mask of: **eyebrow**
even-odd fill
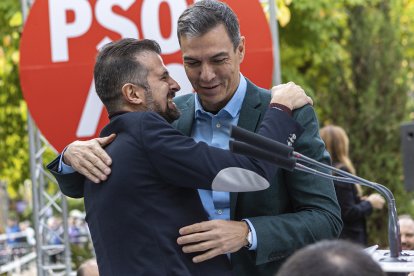
[[[220,52],[211,57],[209,57],[209,59],[213,59],[224,56],[228,56],[228,53],[223,51],[224,52]],[[193,60],[198,60],[197,58],[186,56],[183,57],[184,61]]]

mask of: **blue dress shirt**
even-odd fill
[[[194,140],[198,142],[202,141],[211,146],[225,149],[229,149],[230,130],[231,125],[237,125],[239,118],[241,108],[247,88],[247,81],[240,73],[240,83],[234,95],[224,108],[221,109],[217,114],[213,114],[204,110],[197,94],[195,98],[195,116],[194,125],[192,129],[192,136]],[[230,193],[226,192],[221,192],[206,190],[198,190],[202,203],[208,215],[209,220],[217,219],[230,220]],[[249,250],[255,250],[257,246],[256,234],[253,226],[248,219],[244,219],[249,225],[252,232],[252,245]]]

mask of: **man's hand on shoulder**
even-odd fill
[[[114,133],[109,136],[85,141],[76,141],[71,143],[66,149],[63,156],[63,162],[68,165],[74,167],[72,168],[90,180],[96,183],[106,180],[111,171],[110,167],[112,160],[103,148],[114,140],[116,136]]]
[[[248,243],[246,239],[249,230],[246,222],[242,221],[211,220],[184,227],[179,230],[181,237],[177,238],[177,243],[183,246],[182,250],[186,253],[203,252],[203,253],[193,258],[193,262],[197,263],[205,261],[222,254],[232,253],[237,251]]]
[[[271,90],[272,96],[271,103],[276,103],[281,104],[291,109],[292,111],[301,107],[307,104],[314,105],[312,100],[298,84],[297,86],[294,82],[290,82],[285,84],[281,84],[273,87]]]

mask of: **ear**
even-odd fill
[[[237,54],[239,55],[240,59],[240,63],[244,60],[245,50],[245,41],[246,41],[244,36],[241,36],[239,44],[237,47]]]
[[[133,105],[139,105],[144,103],[145,99],[144,88],[130,83],[127,83],[123,85],[122,90],[123,97],[126,102]]]

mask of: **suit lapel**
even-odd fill
[[[239,121],[238,122],[238,126],[250,131],[256,132],[259,124],[262,117],[262,112],[260,108],[262,104],[261,100],[260,93],[257,87],[251,83],[247,78],[247,87],[245,96],[242,105],[240,113]],[[230,219],[235,219],[235,213],[237,202],[238,193],[232,192],[234,193],[230,193]]]
[[[261,111],[257,108],[260,104],[260,97],[258,91],[254,90],[247,90],[246,95],[241,108],[239,120],[238,122],[238,126],[243,128],[247,130],[255,132],[259,124],[260,119],[261,115]]]
[[[189,98],[180,108],[182,110],[182,114],[177,122],[176,122],[175,126],[177,130],[181,131],[184,135],[189,136],[191,136],[192,127],[194,122],[195,107],[194,102],[194,95],[190,97]]]

